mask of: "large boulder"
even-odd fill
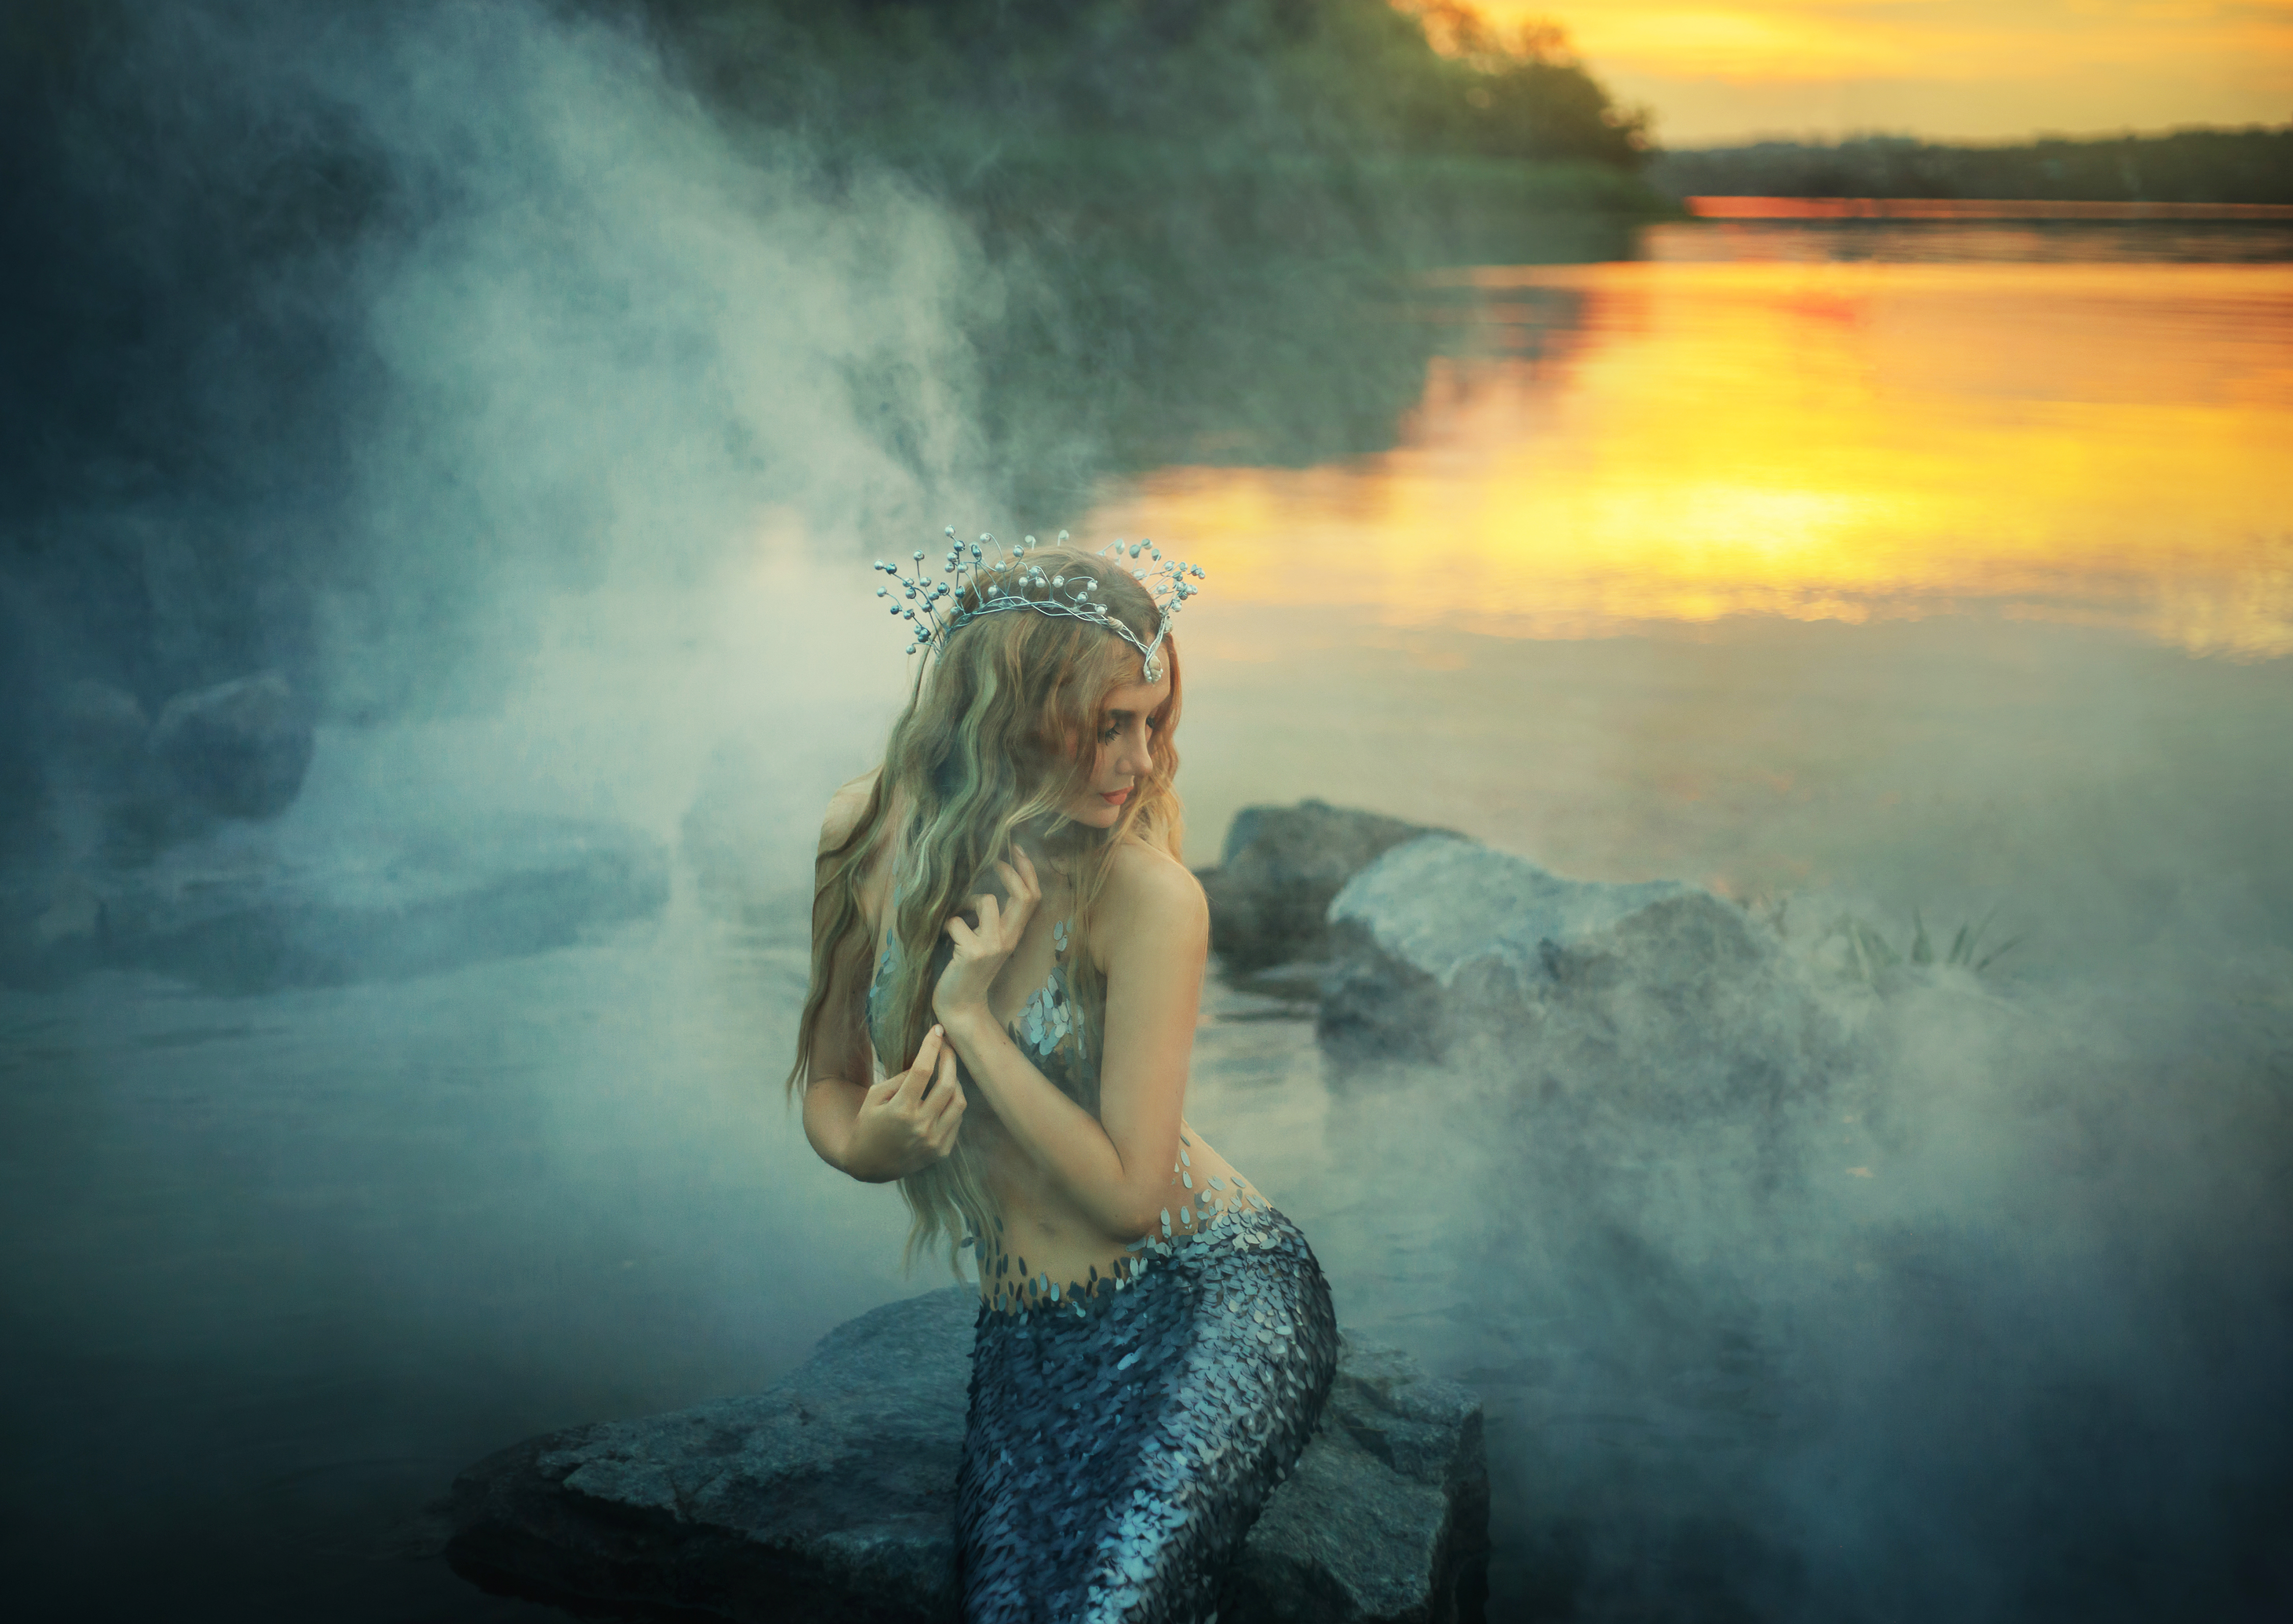
[[[1329,908],[1339,952],[1324,980],[1317,1032],[1338,1054],[1440,1059],[1467,1038],[1503,1043],[1508,1065],[1550,1091],[1596,1090],[1607,1104],[1665,1115],[1802,1092],[1839,1061],[1839,1034],[1775,935],[1727,900],[1684,882],[1603,883],[1561,879],[1523,858],[1470,841],[1429,839],[1394,848],[1352,879]]]
[[[1693,889],[1675,881],[1619,885],[1565,880],[1512,855],[1471,841],[1425,839],[1394,848],[1351,878],[1328,906],[1328,923],[1339,950],[1324,984],[1319,1028],[1325,1039],[1372,1050],[1438,1057],[1461,1026],[1479,1016],[1533,1011],[1558,970],[1558,956],[1653,905],[1688,897]]]
[[[1247,974],[1279,964],[1325,960],[1331,947],[1326,915],[1332,900],[1357,873],[1397,845],[1431,836],[1462,838],[1391,817],[1308,800],[1292,808],[1252,806],[1237,813],[1228,830],[1219,865],[1199,874],[1211,906],[1211,946],[1229,970]]]
[[[952,1624],[956,1618],[954,1481],[964,1429],[976,1293],[957,1286],[881,1307],[831,1332],[806,1362],[769,1390],[664,1416],[581,1426],[524,1441],[472,1466],[454,1483],[447,1555],[457,1570],[484,1587],[596,1614],[634,1618]],[[1439,1624],[1479,1617],[1486,1567],[1487,1478],[1479,1402],[1461,1387],[1427,1376],[1403,1353],[1348,1340],[1324,1422],[1293,1474],[1273,1495],[1221,1599],[1221,1620]]]
[[[265,671],[175,695],[167,701],[151,727],[148,747],[175,792],[201,809],[219,816],[257,819],[275,816],[293,802],[312,759],[315,714],[312,705],[278,671]]]
[[[658,914],[668,897],[668,854],[652,836],[614,824],[529,816],[426,828],[341,827],[289,818],[284,825],[224,824],[203,838],[169,849],[142,868],[0,874],[0,980],[44,984],[100,967],[156,970],[213,990],[239,992],[409,977],[571,945],[597,930]]]

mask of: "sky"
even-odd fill
[[[1654,109],[1658,139],[1669,146],[1713,144],[1758,135],[1830,135],[1877,131],[1962,140],[2013,140],[2042,133],[2090,134],[2190,126],[2293,122],[2293,0],[1481,0],[1480,9],[1500,23],[1544,16],[1562,23],[1590,68],[1621,101]]]

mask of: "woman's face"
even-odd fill
[[[1093,767],[1087,784],[1065,808],[1067,816],[1076,822],[1102,829],[1116,824],[1138,782],[1151,774],[1150,744],[1159,726],[1159,713],[1170,697],[1171,681],[1167,672],[1155,684],[1137,682],[1116,688],[1107,697],[1098,716]]]

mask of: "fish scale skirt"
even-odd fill
[[[1305,1449],[1333,1378],[1338,1339],[1327,1285],[1303,1235],[1276,1210],[1232,1210],[1210,1222],[1203,1233],[1155,1245],[1128,1284],[1011,1313],[981,1309],[958,1495],[962,1588],[966,1624],[1184,1624],[1212,1616],[1219,1571],[1237,1555],[1268,1496]]]

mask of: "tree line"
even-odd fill
[[[725,108],[774,123],[800,120],[825,138],[898,144],[1098,138],[1187,143],[1203,150],[1584,161],[1633,172],[1649,154],[1648,114],[1620,107],[1572,53],[1563,30],[1548,21],[1503,29],[1454,0],[602,0],[632,4]]]
[[[1900,198],[2258,204],[2293,204],[2293,126],[2274,128],[2198,129],[2078,140],[2055,137],[2008,145],[1944,144],[1897,136],[1870,136],[1828,143],[1775,142],[1664,153],[1649,166],[1649,179],[1671,195]]]

